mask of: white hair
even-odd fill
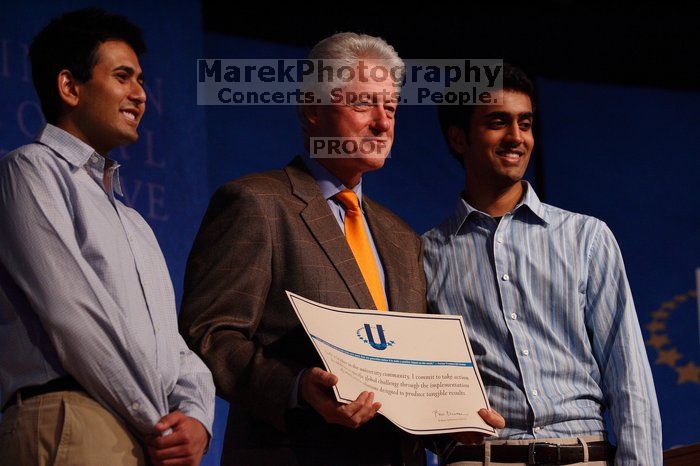
[[[388,69],[399,70],[393,77],[398,79],[396,85],[400,87],[405,71],[405,64],[393,47],[386,42],[384,38],[350,32],[339,32],[320,41],[312,48],[307,58],[318,63],[318,60],[323,60],[330,64],[336,70],[342,67],[355,68],[360,60],[380,61]],[[329,96],[333,88],[344,87],[342,83],[323,81],[314,84],[315,90]],[[297,108],[297,113],[306,139],[306,133],[307,121],[301,104]]]

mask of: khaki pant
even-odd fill
[[[19,400],[16,404],[5,411],[0,427],[0,463],[4,466],[146,466],[143,448],[138,441],[115,416],[83,392],[69,391],[61,391],[33,397],[25,401]]]
[[[585,443],[606,440],[601,436],[583,436],[576,438],[567,438],[514,440],[500,440],[486,441],[485,457],[485,461],[481,462],[477,461],[464,461],[448,463],[448,466],[527,466],[527,463],[499,463],[491,462],[489,453],[491,445],[527,445],[534,442],[544,442],[560,444],[570,444],[572,445],[583,444],[585,449]],[[573,463],[569,466],[605,466],[612,465],[612,462],[600,461],[591,462],[585,461],[586,462]]]

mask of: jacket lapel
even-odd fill
[[[373,301],[350,248],[336,220],[320,190],[316,182],[306,169],[301,159],[297,157],[285,169],[290,181],[293,194],[308,204],[301,212],[302,218],[321,248],[322,248],[344,282],[358,307],[364,309],[370,309],[374,307]]]
[[[389,218],[379,212],[376,208],[374,202],[365,195],[363,195],[363,209],[368,222],[369,228],[371,233],[384,270],[389,308],[390,311],[399,311],[401,307],[400,303],[401,291],[401,275],[404,268],[403,259],[403,253],[399,245],[398,239],[395,233],[395,229]]]

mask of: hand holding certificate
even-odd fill
[[[480,409],[489,407],[484,388],[475,364],[463,322],[460,316],[433,315],[342,309],[320,304],[288,292],[288,296],[300,320],[329,372],[338,376],[338,382],[332,387],[339,402],[351,403],[367,390],[375,393],[375,401],[382,403],[379,412],[403,430],[415,434],[433,434],[469,431],[493,435],[496,430],[484,422],[478,413]]]

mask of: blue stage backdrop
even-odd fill
[[[699,222],[700,198],[693,189],[700,174],[697,156],[700,94],[644,89],[605,87],[539,80],[538,134],[537,151],[544,170],[543,185],[536,187],[550,204],[598,216],[611,226],[622,248],[659,395],[664,431],[664,448],[700,441],[700,425],[688,413],[696,411],[700,396],[698,310],[695,271],[700,265]],[[197,58],[303,58],[308,50],[276,44],[202,33],[199,4],[182,5],[163,1],[148,3],[102,1],[100,6],[126,15],[143,28],[149,51],[141,62],[147,76],[149,100],[139,143],[111,154],[123,164],[127,202],[141,212],[153,228],[164,250],[179,301],[186,258],[211,194],[220,185],[242,174],[284,166],[303,147],[294,107],[197,107],[195,72]],[[450,157],[437,124],[435,107],[404,107],[398,110],[395,147],[384,169],[365,177],[365,192],[399,214],[419,232],[429,229],[454,209],[463,181],[461,167]],[[43,122],[29,74],[26,49],[33,35],[55,14],[89,4],[85,2],[39,3],[4,6],[0,16],[0,143],[0,155],[31,140]],[[227,404],[218,399],[214,440],[203,465],[218,465],[226,419]]]

